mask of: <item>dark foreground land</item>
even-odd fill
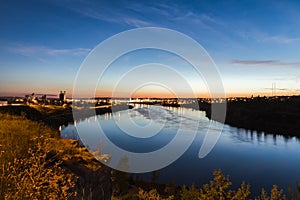
[[[27,106],[0,106],[0,199],[111,199],[112,193],[112,170],[99,162],[86,148],[80,147],[78,141],[74,140],[60,138],[58,130],[59,126],[74,122],[73,121],[72,107],[35,105]],[[123,110],[129,108],[124,104],[111,107],[112,106],[93,108],[89,108],[81,109],[82,118],[88,117],[92,114],[102,114],[114,111]],[[104,160],[109,155],[102,155]],[[92,110],[96,112],[89,112]]]
[[[23,116],[30,120],[35,121],[41,122],[50,127],[57,130],[62,125],[66,125],[69,123],[73,123],[74,119],[73,118],[72,107],[54,106],[52,105],[48,106],[36,105],[26,106],[20,105],[22,106],[0,106],[0,113],[7,113],[12,115]],[[93,116],[93,113],[97,115],[102,114],[114,112],[127,109],[129,107],[125,104],[120,104],[112,107],[111,106],[107,106],[92,108],[87,108],[78,110],[82,119]]]
[[[300,97],[295,96],[293,97],[278,97],[268,98],[264,97],[248,98],[234,99],[227,102],[227,109],[225,121],[226,124],[240,128],[242,128],[264,132],[274,134],[278,134],[286,136],[295,136],[300,137]],[[209,118],[213,117],[211,116],[211,104],[206,102],[199,102],[199,106],[200,110],[204,110]],[[212,120],[221,121],[217,116]],[[215,106],[221,106],[220,102],[215,104]]]
[[[102,164],[97,160],[84,148],[78,147],[78,141],[60,138],[56,131],[49,127],[41,123],[29,120],[22,116],[17,116],[0,113],[0,199],[96,199],[92,195],[101,199],[110,199],[112,192],[111,169]]]

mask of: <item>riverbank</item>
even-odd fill
[[[41,122],[46,125],[56,130],[62,125],[66,125],[69,123],[73,123],[74,119],[73,118],[72,107],[54,106],[30,105],[31,106],[23,105],[19,106],[0,106],[0,113],[7,113],[12,115],[23,116],[28,119],[34,121]],[[80,110],[81,117],[86,118],[90,117],[94,114],[103,114],[108,113],[115,112],[128,109],[128,104],[119,104],[112,107],[110,106],[104,106],[92,108],[85,108]]]
[[[59,138],[54,131],[39,123],[27,120],[24,116],[18,117],[0,114],[0,136],[5,135],[7,139],[0,138],[0,155],[3,150],[9,150],[13,152],[6,151],[0,157],[0,161],[3,157],[5,164],[18,158],[14,166],[15,171],[10,168],[5,168],[5,173],[0,173],[0,177],[9,183],[9,188],[7,191],[7,186],[2,187],[4,193],[9,195],[23,195],[23,199],[31,194],[36,195],[41,194],[51,196],[56,195],[54,199],[86,199],[126,199],[139,200],[148,199],[156,193],[155,196],[161,196],[159,200],[166,199],[171,196],[175,199],[189,199],[190,193],[189,191],[193,192],[193,196],[199,196],[200,188],[190,187],[186,190],[186,187],[178,186],[174,183],[158,183],[159,175],[153,171],[151,181],[144,181],[138,178],[134,178],[129,174],[110,169],[96,160],[85,148],[78,148],[78,141]],[[32,178],[37,185],[43,185],[37,190],[27,190],[27,186],[30,189],[35,188],[35,185],[28,185],[26,181],[30,181]],[[217,171],[215,175],[219,178],[215,180],[223,180],[224,175]],[[25,169],[31,169],[29,178]],[[249,189],[243,188],[245,193],[250,194]],[[215,190],[216,184],[212,184],[212,190]],[[55,189],[62,187],[64,192]],[[17,179],[11,179],[11,177],[16,175]],[[14,190],[18,186],[21,190]],[[64,180],[68,180],[68,182],[59,182]],[[23,149],[21,154],[18,149]],[[11,141],[8,140],[12,138],[16,138]],[[52,185],[57,188],[52,189]],[[3,165],[1,160],[0,166]],[[19,191],[26,193],[22,194]],[[18,180],[15,182],[8,182]]]
[[[296,97],[284,98],[284,100],[279,97],[270,99],[261,97],[260,98],[256,98],[244,100],[239,100],[227,102],[227,109],[225,121],[225,124],[236,127],[241,128],[258,131],[259,132],[264,132],[268,134],[278,134],[289,137],[294,136],[300,137],[300,98]],[[199,102],[199,109],[206,112],[207,117],[211,119],[211,104],[206,102]],[[216,106],[221,106],[220,102],[213,105]],[[217,118],[216,118],[211,120],[221,121]]]
[[[87,149],[78,147],[78,141],[60,138],[53,129],[38,122],[32,121],[27,119],[23,116],[18,116],[0,113],[0,197],[4,199],[44,199],[46,197],[52,199],[92,199],[96,197],[107,200],[111,198],[112,192],[111,169],[103,165],[90,154]]]
[[[72,107],[31,105],[31,106],[19,105],[21,106],[0,106],[0,166],[2,166],[0,172],[0,196],[24,198],[30,198],[32,194],[36,199],[38,194],[46,194],[54,199],[93,199],[97,198],[106,199],[111,199],[112,193],[112,169],[102,164],[84,147],[79,147],[78,140],[65,139],[61,138],[58,129],[61,125],[66,125],[73,122]],[[103,114],[128,109],[127,104],[118,104],[120,105],[98,107],[94,108],[86,108],[79,110],[83,118],[89,117],[93,114]],[[42,185],[47,185],[34,190],[27,190],[26,187],[35,188],[35,184]],[[35,183],[31,185],[26,183],[31,180]],[[28,167],[28,171],[18,171]],[[16,182],[10,180],[13,175]],[[19,187],[18,191],[14,190]],[[106,159],[105,154],[103,159]],[[13,165],[8,164],[13,162]]]

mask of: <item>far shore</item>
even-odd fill
[[[233,127],[242,128],[250,130],[257,131],[258,133],[263,132],[267,134],[280,135],[287,137],[294,137],[292,136],[300,137],[300,98],[296,97],[281,99],[280,97],[271,99],[261,97],[259,98],[249,99],[246,101],[235,101],[227,102],[227,110],[226,114],[225,123]],[[211,111],[211,103],[203,102],[199,102],[199,109],[205,111],[208,118],[217,121],[223,121],[217,117],[212,118]],[[213,106],[221,106],[221,103],[217,103]]]
[[[300,96],[295,96],[293,97],[263,97],[227,99],[226,105],[227,109],[226,113],[225,124],[227,124],[234,127],[257,131],[258,133],[263,132],[267,134],[282,135],[288,137],[296,136],[300,137]],[[72,106],[36,105],[0,106],[0,113],[7,113],[15,115],[22,115],[31,120],[41,122],[57,130],[63,125],[67,125],[74,122],[73,115],[73,111],[80,111],[80,116],[82,119],[90,117],[94,115],[109,113],[129,109],[127,102],[115,105],[106,105],[76,109],[72,110]],[[164,104],[161,106],[182,107],[190,108],[205,111],[208,118],[217,121],[223,121],[217,117],[212,118],[211,107],[212,103],[204,99],[206,101],[196,101],[190,104]],[[221,106],[222,103],[218,102],[213,104],[215,107]]]
[[[29,105],[31,106],[25,105],[20,105],[16,106],[0,106],[0,113],[7,113],[9,114],[23,116],[30,120],[44,123],[46,125],[56,130],[58,130],[60,126],[69,124],[74,122],[73,116],[72,107],[55,106]],[[113,108],[111,105],[94,107],[81,109],[81,118],[87,118],[93,116],[93,114],[99,115],[100,114],[115,112],[128,109],[128,105],[123,103],[124,104],[113,105]]]

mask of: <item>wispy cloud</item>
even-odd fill
[[[105,5],[104,6],[102,2],[95,2],[81,1],[77,3],[66,4],[65,6],[69,9],[82,15],[90,18],[107,22],[112,23],[120,24],[123,25],[125,24],[134,27],[136,27],[155,26],[156,24],[152,21],[144,18],[142,13],[143,9],[139,10],[140,13],[134,12],[124,5],[125,6],[109,6],[109,7]]]
[[[87,48],[83,48],[63,49],[57,49],[44,46],[25,45],[23,44],[14,44],[7,47],[8,50],[15,53],[26,56],[43,56],[47,55],[51,56],[62,55],[83,56],[88,54],[91,50],[91,49]]]
[[[249,27],[245,28],[247,30],[234,30],[235,34],[244,39],[250,39],[260,43],[268,43],[287,44],[291,44],[300,41],[300,38],[295,37],[291,37],[284,35],[269,34],[259,29],[253,25],[249,25]],[[250,26],[250,30],[249,28]]]
[[[283,36],[268,36],[270,37],[266,37],[262,39],[265,42],[274,42],[284,44],[288,44],[300,41],[300,38],[294,38]]]
[[[236,59],[231,61],[231,64],[246,65],[256,65],[273,66],[285,66],[296,67],[300,67],[300,63],[296,62],[286,62],[275,60],[238,60]]]
[[[261,80],[270,82],[274,83],[272,82],[291,82],[296,83],[294,82],[299,83],[300,81],[300,75],[285,75],[281,76],[277,76],[273,77],[274,76],[270,77],[266,78],[267,77],[261,78],[257,78],[257,80],[258,80],[262,81]]]
[[[212,30],[214,25],[222,25],[222,22],[207,14],[203,13],[199,13],[191,11],[191,8],[187,6],[185,7],[178,5],[174,2],[156,2],[146,3],[145,1],[127,2],[119,2],[118,4],[98,2],[79,1],[78,3],[65,3],[64,6],[73,11],[90,18],[112,23],[134,27],[158,26],[171,27],[174,23],[178,24],[191,25],[196,26],[200,28]]]
[[[193,8],[186,6],[187,7],[180,6],[174,3],[167,3],[169,4],[163,3],[158,1],[158,2],[148,7],[150,11],[162,16],[163,17],[173,23],[175,22],[176,24],[181,23],[186,25],[188,24],[193,26],[194,27],[202,28],[203,29],[216,31],[215,27],[218,26],[224,26],[225,24],[221,20],[206,13],[198,12],[193,11]]]
[[[193,25],[198,27],[204,29],[215,31],[215,25],[219,25],[223,24],[210,16],[205,14],[200,14],[193,12],[190,11],[183,14],[176,16],[174,16],[171,20],[176,22],[180,22]]]
[[[291,89],[285,88],[276,88],[277,91],[287,91]],[[264,88],[262,89],[269,90],[274,90],[274,88]]]
[[[130,17],[124,17],[123,19],[125,23],[131,26],[136,27],[141,27],[152,26],[156,25],[152,22],[151,22],[139,19]]]
[[[153,26],[154,24],[152,22],[140,19],[139,18],[126,15],[119,12],[111,12],[111,11],[104,13],[106,14],[96,12],[95,10],[87,10],[74,8],[73,11],[75,11],[85,16],[95,19],[107,22],[121,24],[121,25],[124,24],[134,27],[138,27]]]

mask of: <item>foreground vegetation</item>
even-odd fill
[[[108,199],[111,195],[111,191],[110,171],[106,169],[87,152],[85,148],[79,148],[76,141],[59,138],[57,132],[39,123],[27,120],[23,117],[4,114],[0,114],[0,199],[92,199],[91,195],[103,199]]]
[[[41,123],[28,120],[25,116],[17,116],[0,113],[0,199],[108,199],[121,200],[125,199],[132,200],[168,200],[225,199],[250,199],[251,194],[249,185],[243,182],[239,188],[231,188],[231,183],[228,177],[224,176],[220,170],[214,172],[214,179],[209,183],[200,188],[193,186],[188,187],[184,186],[180,187],[175,184],[157,184],[157,174],[153,172],[153,177],[151,181],[135,180],[128,174],[112,170],[99,163],[85,148],[79,147],[77,141],[59,138],[58,132]],[[259,200],[273,200],[286,199],[284,192],[274,185],[271,191],[266,192],[263,188],[260,196],[252,198]],[[298,186],[297,191],[293,192],[291,190],[289,195],[291,199],[300,199],[300,186]]]
[[[290,189],[289,194],[289,199],[282,189],[279,189],[277,185],[273,185],[272,189],[269,192],[264,189],[261,189],[261,194],[258,196],[251,195],[250,185],[242,182],[239,188],[232,189],[232,184],[229,179],[229,177],[224,176],[220,169],[213,172],[214,179],[208,183],[203,185],[201,188],[197,188],[193,185],[189,187],[185,186],[180,187],[173,184],[163,184],[165,185],[158,184],[152,181],[151,182],[135,181],[133,185],[123,187],[124,191],[123,194],[118,189],[118,193],[114,194],[113,200],[244,200],[248,199],[261,200],[283,200],[287,199],[298,200],[300,199],[300,185],[297,185],[297,192]]]

